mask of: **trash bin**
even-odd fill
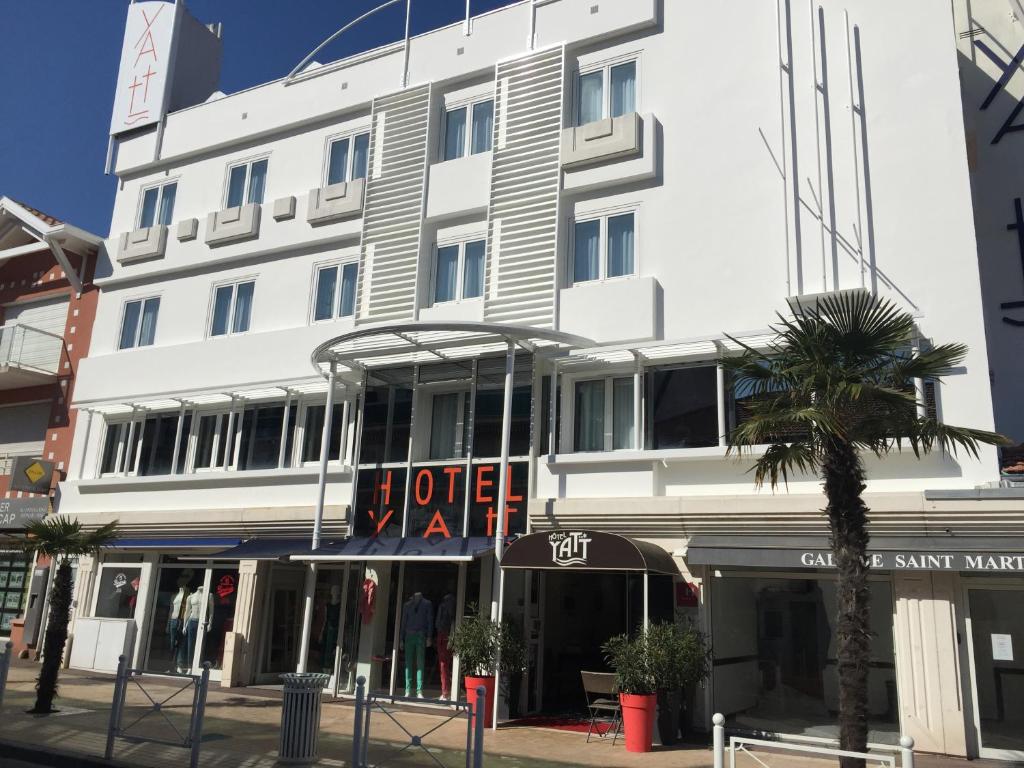
[[[318,736],[320,724],[322,690],[329,681],[330,675],[317,673],[291,673],[279,675],[284,682],[279,750],[279,761],[288,764],[311,764],[318,759]]]

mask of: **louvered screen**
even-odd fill
[[[493,160],[490,192],[487,285],[485,295],[485,319],[490,322],[547,327],[554,326],[557,271],[560,165],[560,134],[562,126],[564,83],[564,49],[560,47],[498,64],[496,73],[497,87]]]
[[[358,321],[367,322],[410,320],[414,318],[429,128],[430,85],[412,88],[374,100],[371,139],[372,172],[367,189],[363,222]]]

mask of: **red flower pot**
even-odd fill
[[[477,710],[477,686],[483,686],[485,690],[485,699],[482,706],[485,727],[489,727],[493,721],[493,706],[495,690],[495,676],[474,677],[466,675],[464,679],[467,702],[472,706],[474,714],[473,722],[475,726],[475,714]]]
[[[620,702],[621,706],[626,748],[627,752],[647,752],[651,751],[653,739],[653,729],[655,721],[657,706],[657,696],[653,694],[641,695],[620,693]]]

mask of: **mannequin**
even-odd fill
[[[337,642],[340,621],[341,599],[341,586],[333,583],[330,587],[329,603],[326,608],[320,639],[321,651],[321,669],[324,673],[333,671],[334,653]]]
[[[456,610],[456,597],[449,589],[445,594],[439,604],[435,623],[436,629],[436,644],[441,686],[441,698],[448,698],[450,694],[450,688],[452,653],[448,646],[449,635],[455,620]]]
[[[430,646],[433,633],[433,607],[430,601],[423,596],[421,592],[417,591],[404,603],[402,612],[400,649],[405,651],[405,697],[411,697],[413,672],[415,668],[416,697],[423,699],[423,672],[426,647]]]
[[[170,650],[175,672],[182,673],[186,671],[186,662],[185,618],[188,608],[188,593],[187,586],[181,585],[172,599],[168,617],[166,632],[168,636]]]
[[[199,628],[199,624],[204,612],[204,601],[210,603],[206,611],[207,622],[212,614],[212,597],[208,597],[203,586],[199,585],[187,599],[187,605],[185,631],[187,642],[187,652],[190,665],[194,661],[195,646]]]

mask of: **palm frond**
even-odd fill
[[[812,444],[805,442],[794,443],[777,443],[770,445],[763,455],[758,457],[753,468],[755,486],[759,488],[767,482],[772,489],[778,487],[780,479],[787,487],[789,477],[796,472],[807,474],[818,471],[821,456]]]
[[[20,545],[24,550],[55,558],[96,554],[102,547],[109,543],[116,537],[118,524],[116,520],[93,530],[85,530],[79,520],[58,515],[48,517],[29,523],[25,529],[25,538]]]

